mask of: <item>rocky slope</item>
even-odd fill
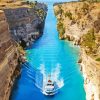
[[[67,39],[70,41],[74,41],[74,44],[79,45],[80,45],[81,49],[81,69],[83,73],[84,79],[84,85],[86,92],[86,96],[87,100],[100,100],[100,2],[88,3],[90,2],[71,2],[67,3],[55,4],[54,7],[55,15],[57,16],[58,22],[57,26],[59,33],[59,38],[62,39]]]
[[[34,41],[42,35],[44,26],[44,23],[46,15],[47,8],[45,4],[41,4],[36,2],[32,3],[33,2],[28,2],[20,1],[20,0],[15,2],[8,0],[10,1],[4,0],[6,1],[2,0],[0,2],[0,100],[9,100],[9,98],[11,91],[15,78],[19,75],[20,69],[20,65],[18,61],[20,60],[21,58],[24,62],[23,56],[19,54],[24,52],[23,51],[18,45],[19,42],[23,47],[25,47],[33,41]],[[16,39],[16,43],[15,41]],[[20,59],[19,58],[20,56]]]

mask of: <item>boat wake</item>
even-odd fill
[[[60,64],[57,64],[56,68],[51,72],[52,80],[54,80],[57,84],[59,88],[62,88],[64,86],[64,82],[63,78],[60,77],[60,73],[61,69],[60,71],[61,67]]]
[[[50,77],[49,80],[53,80],[51,81],[54,82],[55,88],[54,89],[55,93],[57,93],[59,89],[63,87],[64,86],[64,82],[63,78],[60,77],[60,71],[61,67],[60,64],[57,64],[56,67],[53,68],[51,72],[47,72],[43,63],[42,65],[41,63],[40,70],[43,75],[43,85],[42,89],[41,89],[44,94],[45,94],[45,86],[46,86],[48,82],[48,75]]]
[[[41,64],[39,70],[32,67],[31,66],[27,61],[26,63],[22,64],[22,71],[26,73],[23,73],[25,75],[26,74],[26,79],[27,77],[33,80],[36,87],[40,89],[41,90],[43,94],[48,95],[53,95],[57,93],[58,93],[59,89],[60,89],[64,86],[64,82],[63,78],[61,78],[60,74],[61,76],[61,65],[59,64],[55,65],[57,66],[52,68],[54,69],[50,68],[53,69],[51,71],[47,71],[44,65],[45,64]]]

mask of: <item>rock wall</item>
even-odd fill
[[[10,41],[9,31],[7,21],[6,23],[6,19],[3,11],[0,10],[0,25],[1,23],[0,30],[0,37],[3,37],[1,38],[0,39],[0,54],[3,55],[5,55],[5,52],[1,50],[2,49],[6,49],[6,46],[5,46],[2,48],[1,48],[3,44],[8,42],[9,41]],[[1,55],[0,58],[2,60],[3,59]],[[5,34],[5,35],[4,36],[4,34]]]
[[[55,14],[57,17],[58,21],[57,28],[58,26],[59,36],[60,39],[64,39],[68,38],[69,40],[73,40],[77,42],[79,41],[82,36],[82,35],[87,33],[88,31],[94,27],[95,27],[95,30],[97,30],[100,29],[99,22],[99,20],[97,25],[95,24],[99,18],[97,17],[100,16],[100,5],[99,1],[98,3],[80,2],[69,2],[67,3],[58,4],[54,6]],[[96,27],[98,27],[98,29],[97,29]],[[95,32],[97,33],[99,32]]]
[[[44,4],[39,3],[35,2],[36,3],[31,2],[27,2],[20,0],[12,2],[14,1],[12,0],[1,0],[0,3],[0,100],[9,100],[9,98],[12,88],[15,79],[20,73],[20,65],[19,63],[22,59],[23,63],[26,59],[23,56],[25,52],[23,50],[18,44],[19,43],[24,49],[27,45],[28,46],[34,41],[40,37],[43,33],[44,24],[47,10],[47,6]]]
[[[1,9],[0,11],[0,100],[9,100],[9,97],[11,89],[13,82],[12,82],[14,78],[14,76],[13,75],[17,65],[18,65],[17,61],[18,57],[18,53],[15,43],[14,45],[14,41],[11,40],[11,37],[9,32],[8,23],[7,23],[5,15],[3,11]]]
[[[100,63],[96,61],[85,53],[84,49],[83,48],[81,54],[82,60],[81,67],[84,79],[84,85],[86,92],[87,96],[86,94],[86,100],[100,100]]]
[[[9,24],[11,33],[13,38],[18,42],[24,47],[28,46],[41,36],[43,33],[43,31],[45,20],[47,9],[46,5],[44,4],[37,3],[34,7],[29,7],[31,6],[27,7],[11,8],[4,9],[5,14],[7,18],[7,20]]]
[[[90,2],[92,3],[86,2],[70,2],[66,3],[59,3],[54,5],[55,15],[57,16],[58,22],[57,26],[59,34],[59,38],[62,39],[67,39],[70,41],[74,41],[74,44],[80,45],[81,49],[81,59],[80,57],[81,65],[81,70],[83,74],[84,78],[84,87],[86,91],[86,100],[100,100],[100,2]]]

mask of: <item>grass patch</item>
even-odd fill
[[[95,53],[96,52],[97,44],[96,45],[95,40],[94,29],[92,29],[88,31],[86,35],[85,33],[82,38],[83,40],[81,44],[83,46],[87,48],[88,48],[88,53]]]
[[[100,61],[100,58],[97,58],[96,61]]]

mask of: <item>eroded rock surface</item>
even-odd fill
[[[80,45],[81,49],[81,60],[78,62],[81,62],[81,70],[83,74],[84,78],[84,85],[86,92],[86,99],[89,100],[100,100],[100,2],[71,2],[67,3],[63,3],[57,4],[54,5],[55,15],[57,16],[58,22],[57,26],[59,33],[59,38],[62,39],[67,39],[70,41],[74,41],[74,44],[79,45]]]
[[[17,58],[18,60],[18,52],[16,46],[16,45],[12,39],[11,38],[9,31],[8,23],[7,23],[5,15],[3,11],[1,9],[0,11],[0,100],[9,100],[9,97],[12,85],[13,85],[13,81],[14,77],[13,75],[15,70],[18,65]]]
[[[39,3],[35,4],[32,8],[30,4],[28,7],[11,8],[9,7],[5,9],[3,9],[7,18],[7,20],[9,24],[10,29],[12,37],[24,47],[28,46],[41,36],[43,33],[43,29],[44,27],[46,14],[47,10],[47,6],[44,4]]]
[[[20,74],[20,65],[18,61],[19,61],[19,57],[20,53],[22,53],[21,57],[24,53],[23,49],[18,45],[20,44],[24,49],[27,45],[28,46],[41,36],[43,32],[44,24],[47,10],[47,6],[45,4],[37,3],[38,2],[33,3],[17,0],[19,1],[5,0],[6,1],[2,0],[0,2],[0,39],[0,100],[9,100],[9,98],[11,91],[12,87],[14,83],[15,78]]]

